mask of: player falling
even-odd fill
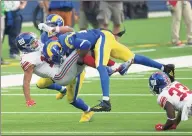
[[[108,71],[106,70],[110,57],[112,57],[123,61],[126,63],[123,63],[125,67],[122,69],[123,73],[126,73],[131,64],[139,64],[150,67],[156,68],[165,72],[169,75],[172,80],[174,80],[174,65],[170,64],[166,65],[164,65],[144,56],[136,54],[135,54],[124,45],[115,40],[115,37],[113,33],[112,33],[108,30],[95,29],[91,29],[86,31],[73,32],[64,34],[59,36],[57,40],[47,41],[44,47],[46,46],[50,49],[44,50],[46,58],[51,58],[52,54],[50,55],[45,52],[51,52],[48,50],[52,49],[50,47],[54,45],[59,47],[57,51],[57,52],[61,52],[63,54],[69,54],[74,50],[78,50],[79,54],[79,58],[78,62],[83,62],[84,58],[88,53],[89,51],[94,52],[95,60],[95,66],[99,73],[101,81],[101,85],[103,96],[102,101],[97,105],[91,108],[92,111],[100,112],[103,111],[110,111],[111,109],[111,105],[109,96],[110,92],[109,87],[109,77],[108,73],[113,73],[113,71],[114,70],[109,69]],[[112,72],[107,72],[111,70]]]

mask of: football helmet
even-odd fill
[[[47,16],[46,19],[46,24],[51,27],[53,27],[60,26],[58,27],[64,26],[64,21],[62,17],[56,14],[51,14]]]
[[[31,32],[27,32],[29,33],[21,33],[17,36],[15,40],[16,42],[16,44],[19,50],[24,53],[27,53],[40,50],[41,46],[41,42],[37,39],[37,35]]]
[[[50,61],[54,63],[55,64],[59,65],[62,64],[63,60],[63,55],[64,57],[61,44],[56,40],[53,40],[51,39],[47,41],[43,47],[42,53],[44,56],[46,58]]]
[[[64,26],[64,21],[62,17],[56,14],[51,14],[47,16],[46,19],[45,25],[46,24],[51,27],[59,27]],[[51,37],[57,34],[57,32],[49,32],[48,35],[48,37]]]
[[[149,86],[151,91],[154,95],[159,94],[161,93],[163,88],[164,88],[171,83],[171,81],[167,74],[163,72],[156,72],[152,74],[149,79]]]

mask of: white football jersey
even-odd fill
[[[57,68],[59,67],[50,63],[47,62],[49,61],[46,61],[45,57],[42,56],[41,51],[37,51],[35,52],[28,53],[26,54],[22,54],[20,63],[22,68],[23,68],[24,71],[28,69],[27,68],[31,65],[32,65],[36,66],[34,68],[34,73],[39,76],[45,78],[53,78],[56,74],[59,68]]]
[[[81,65],[77,65],[77,61],[79,57],[79,56],[76,50],[72,52],[67,58],[63,57],[64,58],[64,62],[59,66],[58,65],[54,65],[47,61],[46,60],[41,54],[41,51],[31,52],[33,53],[23,54],[21,57],[21,68],[22,66],[23,70],[27,70],[27,68],[31,65],[35,65],[34,69],[34,73],[39,76],[45,78],[52,78],[53,81],[58,84],[64,86],[68,85],[73,79],[74,79],[84,70],[85,66],[86,65],[79,66]]]
[[[77,64],[77,59],[78,61],[79,56],[76,50],[72,52],[64,61],[61,65],[58,72],[53,79],[55,82],[55,83],[65,86],[67,85],[74,79],[84,70],[85,66],[85,65],[80,66],[80,65]]]
[[[192,91],[191,91],[185,86],[179,82],[175,81],[169,85],[163,89],[163,90],[159,95],[157,100],[158,104],[162,107],[164,107],[167,101],[169,102],[174,106],[175,110],[179,111],[186,112],[189,114],[191,114],[192,110]],[[188,109],[185,109],[186,108]],[[187,110],[189,111],[186,111]]]

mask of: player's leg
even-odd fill
[[[174,45],[181,46],[183,45],[181,41],[180,42],[180,37],[179,35],[180,31],[180,27],[182,16],[182,9],[183,9],[182,5],[182,1],[177,1],[176,7],[175,5],[173,12],[172,13],[172,22],[171,27],[172,31],[171,29],[172,37],[172,42]]]
[[[94,112],[90,111],[90,107],[86,104],[84,102],[81,98],[77,98],[77,96],[82,86],[83,81],[85,77],[85,73],[84,70],[81,74],[76,77],[77,78],[73,80],[67,87],[67,99],[70,104],[79,109],[83,111],[84,111],[84,112],[81,117],[80,122],[85,122],[89,121],[92,117]]]
[[[101,34],[101,37],[98,39],[94,49],[95,61],[96,67],[100,75],[101,84],[103,96],[101,103],[91,108],[91,110],[99,112],[102,111],[110,111],[111,109],[111,105],[109,99],[109,76],[106,67],[110,57],[110,46],[106,45],[106,41],[105,36],[104,34]]]
[[[187,43],[188,45],[192,45],[192,18],[191,14],[192,16],[191,3],[188,1],[183,1],[183,12],[182,12],[186,26],[187,30],[186,28],[187,34]]]
[[[126,70],[128,70],[129,67],[132,63],[137,64],[138,64],[150,67],[156,68],[165,72],[168,74],[172,81],[174,80],[174,65],[170,64],[166,65],[164,65],[149,58],[144,56],[135,54],[129,50],[126,46],[116,41],[114,37],[110,32],[106,31],[104,31],[105,34],[108,39],[105,41],[111,41],[111,57],[113,57],[120,60],[125,61],[125,65],[127,65],[127,69],[125,69],[121,70],[124,71],[121,73],[125,73]]]
[[[66,92],[66,88],[63,86],[57,84],[53,82],[54,81],[50,78],[41,78],[37,81],[36,85],[38,88],[43,89],[47,88],[48,89],[55,90],[61,93],[62,95],[62,97],[57,95],[56,98],[57,99],[61,99],[64,95]]]

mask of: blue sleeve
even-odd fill
[[[41,41],[44,45],[46,41],[45,37],[46,39],[46,35],[44,31],[43,34],[42,32],[40,39],[41,37]]]
[[[89,50],[91,48],[91,44],[88,40],[76,38],[74,41],[74,44],[72,45],[74,45],[76,49],[85,50]]]

